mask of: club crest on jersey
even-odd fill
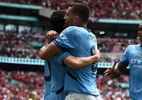
[[[67,37],[63,34],[62,33],[58,36],[64,41],[68,40],[67,39]]]
[[[96,41],[96,37],[95,39],[94,35],[89,34],[88,37],[88,39],[95,42]]]

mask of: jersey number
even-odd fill
[[[92,64],[91,70],[94,72],[97,71],[98,63],[99,62],[95,62],[93,63]],[[91,55],[94,55],[95,53],[95,46],[92,46],[90,51]]]

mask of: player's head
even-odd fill
[[[64,16],[66,26],[74,25],[77,26],[84,26],[85,24],[85,27],[88,21],[90,12],[88,7],[85,5],[81,3],[73,3],[75,4],[71,4],[66,11],[65,18]]]
[[[36,100],[37,96],[37,93],[34,91],[33,91],[29,93],[29,100]]]
[[[53,12],[53,13],[50,18],[50,22],[53,30],[54,30],[58,33],[62,33],[60,32],[64,29],[65,21],[64,19],[65,11],[57,11]]]
[[[142,21],[139,25],[138,30],[138,35],[140,40],[142,41]]]

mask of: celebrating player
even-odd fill
[[[44,66],[45,74],[44,72],[45,77],[44,94],[43,100],[64,100],[66,92],[64,90],[64,81],[66,66],[63,65],[63,63],[69,66],[70,67],[75,68],[79,68],[81,67],[89,64],[99,60],[100,58],[100,54],[98,50],[95,50],[96,54],[92,56],[88,57],[76,57],[72,56],[67,52],[62,52],[58,53],[52,57],[48,60],[45,60],[45,68]],[[47,32],[46,37],[47,35],[48,41],[49,42],[50,42],[54,39],[57,38],[58,34],[59,33],[63,30],[64,26],[64,19],[63,19],[65,12],[61,11],[57,11],[53,13],[50,19],[50,22],[52,26],[54,31]],[[44,52],[44,51],[47,46],[48,45],[44,45],[40,50],[39,54],[40,53]],[[58,32],[55,32],[56,31]]]
[[[130,98],[132,100],[141,100],[142,98],[142,79],[141,75],[142,71],[142,24],[141,22],[138,28],[138,35],[141,42],[140,44],[134,45],[129,45],[124,52],[117,67],[118,68],[114,68],[115,64],[114,62],[114,65],[109,67],[104,73],[105,75],[109,75],[110,74],[114,76],[115,77],[120,77],[125,71],[128,66],[129,66],[130,74],[129,82]]]

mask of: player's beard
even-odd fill
[[[142,46],[142,40],[140,40],[141,42],[141,48]]]
[[[140,45],[142,48],[142,39],[138,39],[140,40]]]

